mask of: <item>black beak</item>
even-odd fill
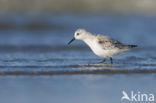
[[[71,41],[68,42],[68,45],[75,40],[74,36]]]

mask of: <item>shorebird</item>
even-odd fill
[[[74,34],[74,36],[72,40],[68,42],[68,45],[72,42],[77,39],[77,40],[81,40],[85,42],[91,49],[96,55],[104,58],[105,59],[100,62],[97,63],[102,63],[106,61],[106,58],[110,58],[111,63],[112,65],[113,61],[112,57],[114,56],[122,53],[133,48],[137,47],[137,45],[130,45],[124,44],[118,41],[107,36],[102,35],[98,34],[93,34],[89,32],[84,29],[77,29]]]

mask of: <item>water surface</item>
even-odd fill
[[[121,92],[124,90],[128,92],[132,90],[150,93],[155,93],[156,55],[155,57],[156,47],[155,37],[156,31],[156,16],[137,15],[133,14],[121,15],[105,13],[93,14],[73,14],[69,13],[65,14],[54,14],[42,13],[30,14],[8,13],[1,13],[0,20],[0,80],[1,84],[0,89],[0,102],[5,103],[44,103],[58,102],[73,103],[108,103],[121,102],[120,99],[122,95]],[[110,64],[109,60],[104,64],[95,64],[103,59],[96,56],[92,52],[82,41],[74,41],[71,45],[67,45],[68,41],[72,38],[74,31],[78,28],[85,28],[91,32],[107,35],[124,43],[129,44],[135,44],[139,47],[113,58],[115,63]]]

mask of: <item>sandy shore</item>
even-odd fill
[[[55,12],[70,11],[89,12],[87,11],[92,12],[107,11],[122,12],[142,12],[155,13],[156,5],[156,1],[154,0],[95,0],[73,0],[36,0],[1,0],[0,3],[0,11],[37,11],[50,11]]]

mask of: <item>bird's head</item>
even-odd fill
[[[77,39],[78,40],[84,40],[87,36],[87,31],[84,29],[77,29],[74,34],[74,36],[72,40],[68,42],[70,43],[67,44],[69,44],[75,40]]]

